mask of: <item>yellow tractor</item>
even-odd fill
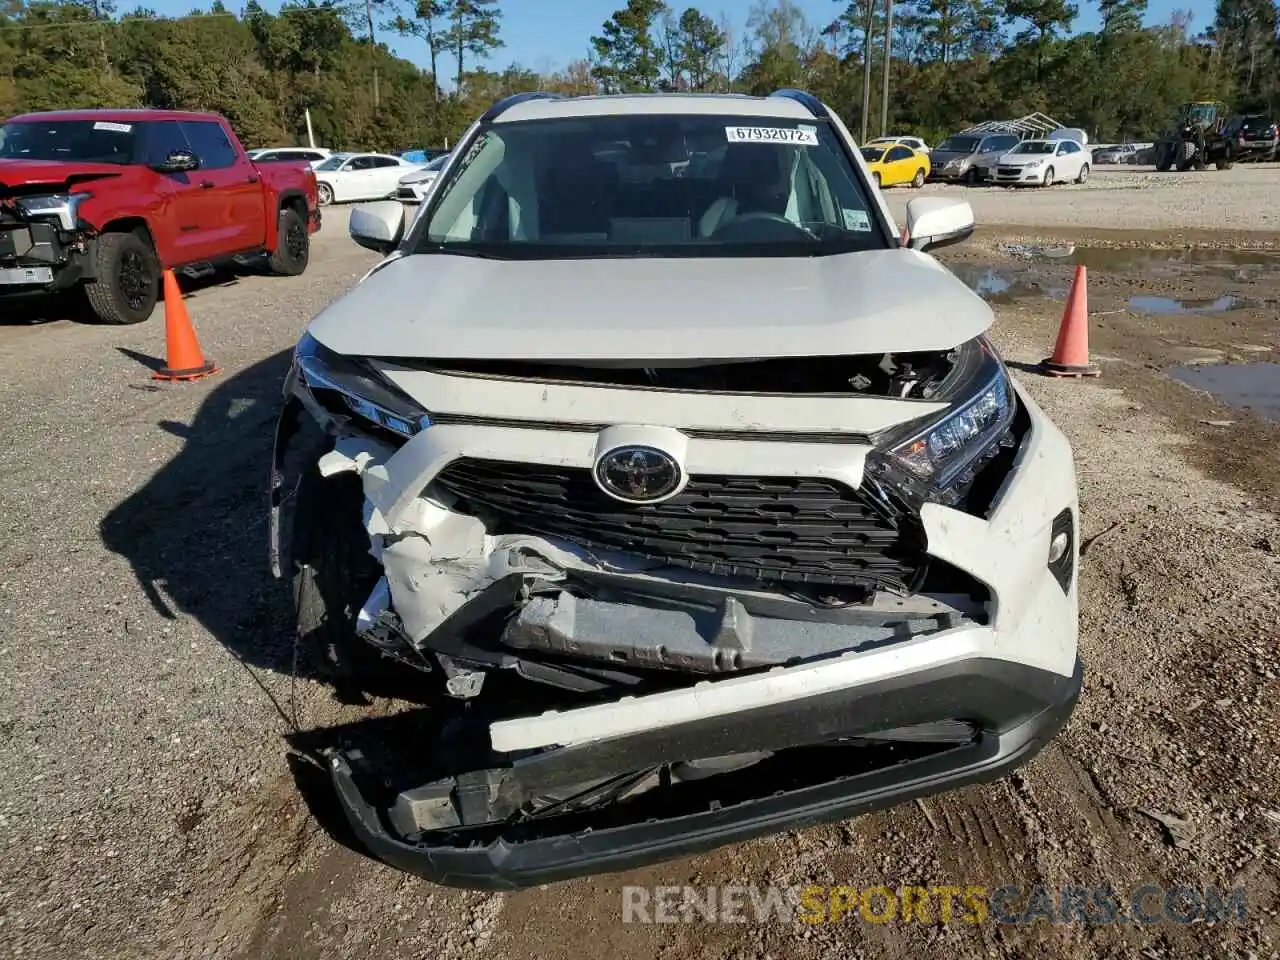
[[[1203,170],[1212,162],[1219,169],[1230,169],[1235,159],[1232,142],[1225,136],[1226,106],[1220,101],[1198,101],[1181,105],[1177,120],[1155,145],[1155,164],[1158,171],[1166,171],[1172,168],[1183,171],[1193,168]]]

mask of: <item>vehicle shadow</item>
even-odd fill
[[[247,666],[292,673],[294,659],[287,583],[272,578],[269,570],[267,488],[276,419],[281,406],[281,386],[291,355],[286,349],[221,382],[202,405],[191,424],[161,420],[158,427],[185,440],[181,452],[103,519],[99,528],[106,547],[128,560],[147,600],[164,617],[192,616]]]
[[[181,451],[139,489],[107,514],[98,527],[106,548],[127,560],[148,603],[164,618],[192,617],[239,661],[290,729],[282,743],[295,782],[310,811],[335,840],[367,857],[368,853],[350,831],[332,786],[326,759],[333,749],[354,749],[356,756],[368,756],[377,771],[395,755],[414,756],[413,742],[432,713],[418,709],[396,715],[378,715],[398,700],[379,700],[369,716],[370,699],[347,695],[338,683],[330,683],[332,710],[324,710],[321,723],[291,696],[277,696],[279,685],[264,682],[264,671],[305,679],[316,678],[315,666],[297,652],[290,581],[272,577],[268,550],[269,514],[268,481],[277,418],[282,406],[281,388],[292,354],[285,349],[220,382],[200,407],[191,424],[163,419],[156,426],[184,441]],[[300,468],[322,434],[310,425],[315,436],[302,435],[291,446],[285,469],[290,497]],[[288,560],[288,516],[281,531]]]

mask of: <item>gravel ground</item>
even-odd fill
[[[0,426],[5,456],[0,548],[0,740],[13,775],[0,786],[0,933],[11,956],[123,958],[526,958],[607,958],[910,956],[919,957],[1275,957],[1280,830],[1276,764],[1280,524],[1267,507],[1280,501],[1279,429],[1166,379],[1161,370],[1192,352],[1276,357],[1280,279],[1091,269],[1095,351],[1105,370],[1101,382],[1053,381],[1016,373],[1076,445],[1087,550],[1081,573],[1086,692],[1068,729],[1019,775],[848,822],[762,840],[650,869],[499,896],[444,890],[398,873],[347,848],[316,771],[289,757],[290,734],[392,709],[341,705],[316,683],[292,680],[286,591],[267,577],[263,491],[280,380],[290,347],[310,316],[354,282],[376,259],[345,240],[342,210],[332,210],[304,278],[241,277],[231,282],[193,284],[187,306],[221,374],[196,384],[156,385],[147,367],[164,352],[161,322],[114,329],[61,320],[33,325],[29,314],[0,323],[0,395],[13,415]],[[1146,882],[1248,886],[1250,915],[1246,925],[1060,926],[706,924],[622,925],[622,884],[1112,884],[1127,890]],[[1042,193],[968,190],[981,224],[1015,224],[1009,235],[1033,239],[1075,221],[1080,228],[1128,227],[1198,230],[1207,214],[1239,231],[1276,229],[1260,192],[1280,171],[1268,167],[1157,176],[1100,173],[1093,184]],[[1060,274],[1009,258],[995,231],[945,257],[957,265],[990,265],[1043,288],[997,299],[996,340],[1012,363],[1033,364],[1051,346],[1060,310]],[[1244,290],[1253,306],[1221,317],[1149,317],[1125,309],[1132,292],[1177,293],[1190,284],[1207,296]],[[919,193],[891,191],[895,205]]]
[[[1232,169],[1157,173],[1153,167],[1099,166],[1085,184],[1063,183],[1047,189],[1035,188],[930,184],[917,191],[903,186],[885,191],[895,215],[903,222],[906,203],[917,195],[959,196],[971,201],[977,222],[984,228],[995,225],[1069,229],[1098,228],[1174,231],[1181,234],[1228,230],[1233,234],[1280,233],[1280,164],[1236,164]]]

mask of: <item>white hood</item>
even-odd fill
[[[1005,166],[1016,166],[1020,167],[1033,165],[1049,159],[1052,155],[1048,154],[1006,153],[1000,157],[998,163]]]
[[[424,183],[435,179],[438,175],[439,171],[435,170],[419,169],[404,176],[399,179],[399,184],[408,185]]]
[[[793,357],[947,349],[983,333],[994,320],[988,305],[934,259],[916,251],[898,249],[809,258],[633,258],[508,261],[439,254],[410,255],[387,262],[314,319],[308,330],[318,341],[340,354],[392,358],[555,360],[669,360]]]

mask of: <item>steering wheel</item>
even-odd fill
[[[712,234],[712,239],[745,242],[776,242],[802,238],[808,240],[815,240],[815,235],[805,227],[792,221],[781,215],[763,211],[754,211],[736,216],[720,225]]]

